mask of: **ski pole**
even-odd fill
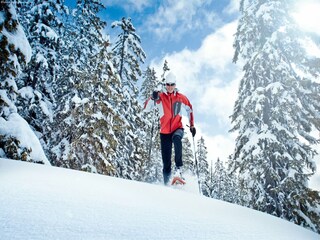
[[[198,163],[196,155],[195,143],[194,136],[193,137],[193,141],[194,155],[196,168],[197,178],[198,180],[199,194],[202,195],[201,192],[201,185],[199,175],[199,170]]]
[[[194,157],[195,159],[196,171],[198,183],[199,191],[200,196],[201,194],[201,185],[199,175],[199,170],[198,163],[196,155],[196,151],[195,144],[194,136],[192,136],[193,142]],[[190,128],[188,125],[186,126]]]
[[[155,111],[156,105],[156,101],[154,101],[154,105],[153,114],[152,122],[150,138],[150,144],[148,153],[149,157],[149,161],[151,161],[151,156],[152,146],[153,140],[152,142],[154,127],[156,115],[155,113],[157,112]]]

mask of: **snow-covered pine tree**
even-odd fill
[[[148,66],[144,72],[142,76],[143,79],[140,90],[140,97],[143,102],[148,98],[149,98],[151,94],[157,87],[160,82],[156,76],[156,72],[154,68],[150,68],[150,66]]]
[[[121,31],[112,49],[113,61],[121,80],[121,89],[123,97],[119,111],[126,120],[123,130],[117,136],[120,142],[118,151],[117,152],[118,166],[121,176],[125,178],[141,180],[143,177],[141,173],[143,163],[148,157],[144,145],[144,140],[148,136],[144,128],[146,124],[144,119],[142,117],[142,107],[138,101],[138,93],[137,82],[142,73],[139,64],[144,62],[146,56],[140,44],[141,43],[140,38],[137,34],[131,22],[131,19],[122,18],[121,21],[112,22],[112,27],[121,27]]]
[[[188,173],[196,176],[196,171],[194,161],[194,156],[189,138],[188,138],[187,134],[184,134],[184,136],[182,139],[182,148],[183,166],[183,170]]]
[[[116,151],[119,143],[115,134],[121,130],[124,120],[117,110],[122,99],[118,91],[120,87],[120,83],[116,75],[111,61],[111,57],[107,50],[110,42],[101,34],[106,24],[96,15],[103,7],[100,1],[79,1],[77,3],[77,7],[73,12],[73,16],[69,23],[72,27],[64,34],[67,45],[72,51],[68,53],[68,49],[64,49],[65,59],[69,61],[65,74],[60,81],[60,91],[56,91],[56,97],[60,104],[55,109],[54,125],[51,128],[55,130],[51,136],[51,160],[54,165],[103,174],[118,176],[120,175],[116,166],[115,159]]]
[[[163,68],[163,72],[161,76],[161,80],[159,80],[163,83],[161,84],[164,84],[165,76],[167,71],[170,71],[170,68],[169,68],[167,60],[165,60],[164,63]]]
[[[202,137],[198,140],[197,145],[197,159],[198,163],[199,177],[202,194],[205,196],[210,196],[209,183],[209,166],[207,160],[207,148],[203,137]]]
[[[34,1],[24,2],[19,4],[19,16],[21,24],[25,27],[28,40],[33,50],[33,54],[30,62],[27,66],[23,68],[23,72],[17,80],[17,83],[19,88],[18,109],[19,112],[35,131],[44,148],[47,149],[47,142],[46,138],[48,133],[49,127],[53,119],[52,107],[55,101],[52,87],[57,80],[59,72],[59,59],[62,57],[58,54],[62,43],[59,33],[63,27],[63,22],[64,8],[62,1],[52,0],[36,0]]]
[[[116,21],[112,23],[112,27],[121,27],[121,31],[114,45],[113,50],[113,61],[115,66],[118,70],[124,89],[132,93],[137,94],[136,82],[138,81],[139,76],[141,76],[142,72],[140,68],[140,63],[144,63],[146,55],[141,46],[141,40],[139,36],[138,36],[130,18],[127,19],[123,17],[121,21]]]
[[[157,108],[155,108],[150,111],[145,111],[142,113],[143,119],[145,119],[146,124],[144,128],[147,135],[145,139],[145,150],[148,154],[148,158],[143,164],[143,181],[150,182],[157,182],[162,181],[162,161],[160,153],[159,125],[159,113]],[[140,97],[143,102],[149,98],[151,93],[155,90],[159,83],[159,81],[156,75],[154,68],[147,67],[143,74],[143,81],[141,85],[140,92]]]
[[[223,200],[226,188],[225,190],[224,182],[226,181],[226,172],[222,162],[221,162],[219,158],[218,158],[214,165],[211,165],[210,178],[210,197],[217,199]]]
[[[28,161],[34,161],[41,162],[41,159],[32,159],[30,155],[35,146],[30,143],[27,147],[26,143],[21,143],[20,137],[24,135],[26,130],[32,132],[27,124],[19,125],[25,122],[17,112],[16,101],[18,93],[18,89],[16,79],[21,73],[22,67],[30,61],[31,55],[31,48],[27,39],[24,31],[18,20],[16,10],[13,4],[8,1],[1,1],[0,4],[0,157],[4,157],[14,159]]]
[[[239,203],[239,191],[238,189],[239,187],[237,183],[237,179],[232,175],[228,174],[226,167],[225,167],[223,162],[218,158],[216,162],[211,166],[212,170],[210,174],[210,197],[233,203]]]
[[[239,23],[234,45],[235,49],[234,63],[240,55],[245,60],[244,75],[239,86],[239,95],[235,105],[232,117],[233,130],[238,132],[235,151],[232,157],[231,167],[239,172],[243,192],[248,189],[249,197],[247,205],[255,209],[275,215],[316,231],[320,232],[319,193],[308,188],[308,179],[315,170],[315,164],[313,160],[315,153],[310,146],[318,141],[310,133],[312,129],[320,129],[319,123],[313,119],[319,119],[320,104],[319,99],[319,83],[315,82],[312,76],[319,76],[319,64],[319,60],[307,55],[302,43],[311,40],[296,27],[290,15],[292,5],[292,1],[261,0],[241,0],[240,5],[241,16]],[[304,76],[298,75],[299,71],[310,74]]]

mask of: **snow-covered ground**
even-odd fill
[[[140,240],[145,239],[179,239],[252,240],[312,240],[320,240],[320,235],[289,222],[260,212],[224,202],[204,197],[198,194],[196,184],[191,184],[185,189],[176,189],[159,185],[147,184],[77,171],[30,163],[5,159],[0,159],[0,240],[28,239],[32,240],[41,239],[47,240],[54,239],[105,239],[109,240],[120,239]]]

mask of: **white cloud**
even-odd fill
[[[229,155],[233,153],[234,149],[234,146],[235,138],[232,134],[228,135],[217,135],[213,137],[203,134],[204,140],[205,138],[205,143],[207,147],[208,152],[207,159],[210,164],[212,160],[214,163],[218,158],[222,161],[226,162],[228,159]]]
[[[160,71],[165,58],[169,61],[169,65],[181,81],[188,82],[189,85],[194,82],[198,84],[199,82],[204,83],[209,79],[214,79],[215,76],[220,77],[215,79],[221,82],[229,81],[231,80],[227,75],[235,75],[233,71],[238,67],[232,63],[233,53],[233,36],[236,31],[237,22],[233,22],[225,25],[213,33],[207,36],[203,41],[200,48],[194,51],[185,49],[179,52],[175,52],[167,54],[160,61],[156,60],[158,62],[152,62]],[[224,80],[220,78],[224,76]]]
[[[153,4],[153,1],[149,0],[126,0],[110,1],[104,0],[103,2],[107,7],[110,6],[115,5],[123,7],[127,12],[129,12],[136,11],[141,12],[147,7]]]
[[[150,6],[152,3],[152,1],[148,0],[129,0],[129,1],[135,8],[136,9],[139,11],[141,11],[145,9],[143,8]]]
[[[234,14],[239,12],[240,2],[240,0],[231,0],[229,4],[223,11],[224,12],[230,15]]]
[[[217,17],[215,13],[208,6],[214,2],[213,0],[199,0],[177,1],[173,1],[165,0],[158,9],[156,13],[148,18],[146,22],[148,30],[155,33],[159,38],[170,39],[176,40],[181,38],[184,33],[204,28],[213,28],[213,26],[219,22]]]
[[[311,32],[318,34],[320,33],[320,24],[319,26],[320,16],[319,14],[320,10],[320,4],[318,0],[305,0],[301,1],[298,1],[293,5],[292,14],[297,23],[303,30]]]
[[[237,92],[240,79],[234,79],[233,81],[223,87],[219,87],[212,85],[207,86],[199,100],[199,107],[200,107],[199,111],[208,113],[213,112],[216,117],[223,122],[229,122],[229,117],[232,113],[233,107],[237,97]],[[221,125],[226,125],[225,123]],[[214,80],[211,82],[214,83]]]

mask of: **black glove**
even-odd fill
[[[157,101],[159,98],[159,92],[157,91],[153,91],[152,96],[151,98],[153,98],[151,99]]]
[[[193,138],[196,134],[196,129],[193,125],[191,128],[190,126],[190,133],[191,131]]]

